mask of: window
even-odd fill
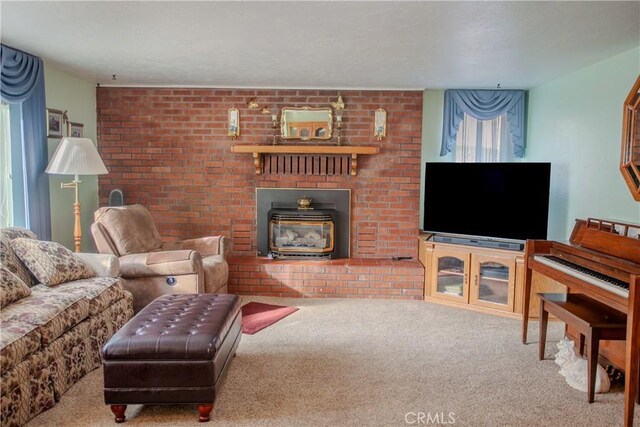
[[[511,140],[511,135],[506,114],[501,115],[491,120],[478,120],[471,116],[464,114],[463,120],[460,124],[457,132],[455,144],[452,148],[452,155],[456,162],[508,162],[514,160],[514,147]]]
[[[0,227],[16,226],[26,227],[23,173],[23,163],[21,125],[21,109],[19,104],[7,104],[3,102],[0,105]]]
[[[7,227],[13,225],[13,210],[11,176],[11,146],[10,141],[11,135],[10,131],[9,104],[2,103],[0,106],[0,227]]]
[[[443,129],[440,156],[450,155],[452,160],[464,162],[507,162],[524,156],[526,145],[526,93],[522,90],[449,89],[444,92]]]
[[[30,229],[43,240],[51,240],[51,215],[48,179],[44,174],[48,159],[47,150],[46,107],[45,95],[44,66],[42,59],[0,43],[0,54],[2,58],[0,80],[2,87],[1,101],[10,104],[2,108],[2,125],[0,129],[0,151],[3,155],[0,185],[3,197],[2,216],[3,223]],[[10,156],[4,156],[7,152]]]

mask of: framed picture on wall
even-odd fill
[[[68,131],[67,136],[72,137],[83,137],[83,129],[84,125],[81,123],[72,122],[68,122]]]
[[[47,108],[47,137],[55,138],[63,136],[63,119],[64,115],[63,111]]]

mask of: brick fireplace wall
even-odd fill
[[[116,188],[123,189],[126,204],[141,203],[149,208],[163,237],[168,241],[198,236],[222,234],[231,237],[233,256],[255,256],[255,189],[263,187],[290,188],[350,188],[352,193],[351,256],[355,258],[390,258],[394,256],[409,256],[416,259],[419,206],[422,99],[422,91],[340,91],[345,103],[342,134],[344,145],[375,145],[380,147],[380,154],[359,156],[357,176],[338,176],[255,174],[251,154],[233,154],[230,147],[235,144],[260,144],[271,143],[271,117],[247,108],[246,101],[255,96],[259,104],[273,110],[288,106],[326,106],[337,99],[338,92],[331,90],[253,90],[154,88],[118,88],[102,87],[97,89],[97,109],[99,151],[110,173],[99,178],[100,205],[107,205],[109,192]],[[373,113],[380,106],[387,110],[387,137],[380,142],[373,137]],[[227,135],[227,110],[234,106],[241,110],[241,134],[235,142]],[[314,144],[335,144],[335,137],[330,141],[318,141]]]

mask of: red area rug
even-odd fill
[[[273,305],[255,302],[250,302],[242,307],[242,332],[246,334],[253,334],[273,324],[298,310],[296,307],[292,307]]]

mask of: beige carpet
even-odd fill
[[[252,336],[244,335],[213,413],[211,426],[379,426],[436,425],[435,421],[455,421],[455,425],[482,426],[622,426],[623,396],[621,391],[596,396],[596,402],[588,405],[585,394],[569,388],[552,360],[537,361],[537,344],[521,345],[520,340],[520,321],[513,320],[416,301],[244,298],[250,300],[300,307],[299,311]],[[102,397],[102,370],[91,373],[66,393],[57,406],[33,419],[29,426],[114,426],[113,418]],[[195,410],[191,405],[149,406],[128,406],[126,425],[194,426],[198,425]],[[550,326],[549,341],[559,339],[562,331],[559,322]],[[532,322],[530,341],[537,341],[537,322]],[[547,346],[549,357],[556,351],[555,341]]]

